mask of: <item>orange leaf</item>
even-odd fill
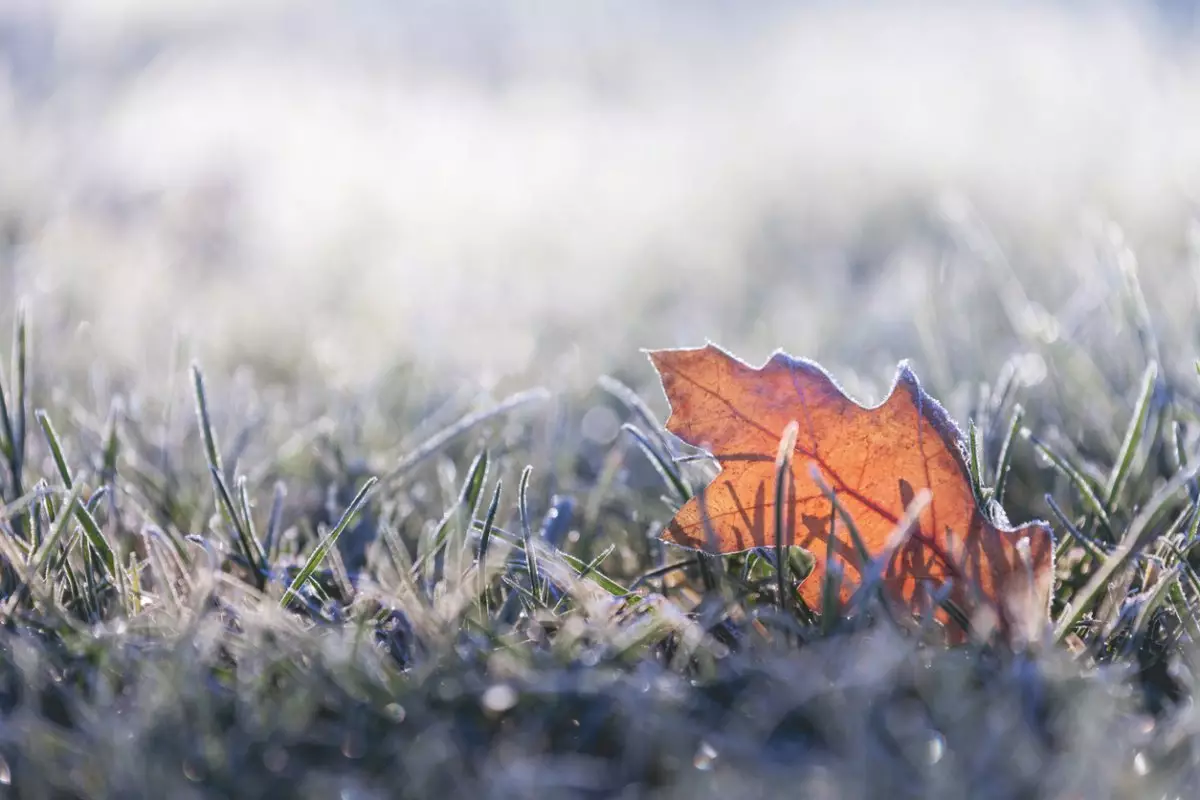
[[[928,502],[883,573],[885,590],[913,613],[927,609],[932,592],[950,580],[950,598],[969,613],[990,606],[1003,631],[1036,637],[1047,620],[1053,573],[1053,537],[1046,523],[1034,522],[1013,528],[980,512],[971,487],[962,434],[945,410],[921,389],[914,373],[902,362],[887,400],[869,409],[849,398],[818,364],[777,352],[757,370],[711,344],[702,348],[648,352],[661,377],[672,411],[665,427],[691,445],[708,449],[721,465],[721,472],[704,491],[681,506],[662,538],[682,546],[721,554],[775,545],[776,457],[788,423],[797,422],[788,507],[783,510],[785,545],[805,546],[815,558],[815,569],[799,588],[809,607],[818,608],[833,508],[825,488],[829,488],[854,522],[872,559],[885,551],[913,498],[928,489]],[[848,600],[865,570],[843,519],[836,520],[834,551],[846,564],[841,599]]]

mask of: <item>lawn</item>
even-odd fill
[[[652,369],[630,356],[644,391],[605,375],[587,392],[527,388],[489,403],[432,403],[396,378],[396,392],[340,399],[307,425],[293,419],[288,391],[210,376],[194,364],[165,427],[162,408],[126,399],[101,416],[68,394],[43,398],[29,387],[54,385],[39,363],[35,324],[19,314],[4,382],[4,578],[1,779],[21,796],[512,796],[755,796],[799,792],[827,796],[1174,796],[1194,781],[1190,667],[1200,590],[1197,573],[1196,374],[1173,375],[1155,361],[1151,318],[1128,320],[1143,371],[1104,397],[1124,418],[1092,448],[1062,433],[1075,417],[1100,406],[1092,388],[1050,360],[1043,367],[1059,396],[1026,409],[1018,364],[971,391],[981,490],[1005,475],[1004,506],[1016,522],[1047,514],[1056,532],[1058,559],[1052,613],[1041,639],[1015,649],[995,638],[947,648],[936,620],[900,627],[878,600],[822,609],[780,602],[773,547],[717,558],[665,545],[657,537],[676,506],[714,475],[712,461],[663,432]],[[790,594],[808,562],[794,550],[786,577]],[[1076,364],[1082,351],[1049,347],[1039,356]],[[1147,306],[1139,293],[1115,305],[1127,314]]]
[[[1194,220],[1200,162],[1194,34],[1182,18],[1084,8],[851,8],[649,4],[627,16],[588,2],[558,17],[500,0],[470,13],[418,4],[199,3],[165,14],[156,2],[94,3],[0,4],[0,798],[756,797],[1192,797],[1200,783],[1200,721],[1194,701],[1200,616],[1200,242]],[[1028,642],[980,628],[953,645],[935,612],[910,614],[867,583],[847,602],[800,603],[815,553],[771,546],[714,556],[663,541],[674,513],[718,474],[715,459],[666,431],[669,401],[646,350],[702,346],[710,339],[757,366],[776,348],[818,361],[864,404],[882,401],[903,358],[962,429],[971,486],[986,515],[1051,526],[1056,557],[1049,611]]]

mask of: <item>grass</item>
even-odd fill
[[[833,568],[819,610],[795,602],[794,586],[808,571],[806,553],[773,548],[718,559],[668,549],[654,536],[676,506],[705,486],[713,466],[667,436],[641,393],[608,376],[589,395],[565,397],[534,388],[485,406],[444,406],[437,391],[388,392],[389,401],[331,396],[325,411],[297,426],[276,386],[254,388],[265,417],[241,408],[226,380],[192,368],[192,418],[132,393],[95,402],[37,390],[56,381],[34,358],[32,326],[19,315],[0,393],[0,788],[20,797],[734,797],[1189,796],[1197,781],[1197,719],[1191,709],[1196,636],[1200,634],[1200,380],[1161,362],[1145,301],[1133,280],[1128,286],[1140,344],[1109,393],[1096,392],[1094,356],[1066,342],[1025,342],[1047,361],[1053,396],[1024,397],[1009,369],[985,388],[971,416],[969,461],[978,499],[1018,520],[1047,516],[1058,535],[1058,583],[1044,640],[1016,651],[987,641],[946,649],[933,620],[902,629],[870,582],[843,606]],[[603,404],[625,424],[620,437],[602,446],[573,433],[586,409]],[[1117,419],[1115,430],[1084,436],[1084,417]]]

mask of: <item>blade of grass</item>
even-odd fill
[[[310,579],[343,532],[349,525],[353,517],[366,502],[368,494],[378,480],[373,477],[368,479],[360,489],[335,526],[322,540],[313,551],[282,596],[279,606],[286,608]]]
[[[198,424],[213,485],[218,508],[228,525],[233,529],[237,543],[246,562],[250,566],[256,588],[261,590],[265,587],[268,576],[266,553],[258,539],[247,527],[252,524],[248,519],[242,519],[228,485],[215,432],[212,425],[202,372],[198,364],[193,363],[190,369]]]
[[[668,443],[662,432],[662,428],[654,413],[634,390],[614,377],[605,375],[598,380],[599,386],[624,406],[635,416],[641,419],[647,430],[651,431],[661,449],[665,452],[669,451]]]
[[[61,443],[45,410],[39,409],[35,413],[35,417],[42,429],[51,451],[52,457],[59,475],[68,491],[73,488],[73,480],[62,449]]]
[[[488,507],[481,530],[478,551],[478,560],[481,566],[485,564],[489,547],[495,519],[497,513],[503,486],[502,480],[498,480]]]
[[[1068,534],[1070,538],[1080,543],[1087,551],[1101,562],[1108,558],[1108,554],[1102,545],[1078,529],[1069,519],[1052,495],[1047,493],[1044,498],[1053,515]],[[1056,558],[1062,554],[1056,553]]]
[[[372,492],[378,491],[382,486],[389,484],[438,451],[454,438],[483,423],[526,404],[541,402],[549,398],[550,394],[547,390],[539,388],[521,392],[511,395],[492,407],[467,414],[451,425],[438,432],[426,440],[403,458],[380,478]]]
[[[637,588],[647,581],[664,576],[673,572],[691,567],[697,564],[697,558],[690,558],[684,560],[664,565],[640,574],[630,585],[630,589],[633,590]]]
[[[825,560],[826,570],[826,579],[822,586],[822,599],[821,622],[822,632],[827,635],[833,628],[837,618],[841,616],[840,599],[840,592],[844,574],[842,565],[837,559],[837,554],[834,544],[836,540],[836,525],[837,513],[831,504],[829,528],[826,544]],[[828,621],[825,615],[830,615]],[[831,577],[831,568],[834,573]]]
[[[11,367],[13,371],[11,386],[13,397],[9,422],[6,428],[6,434],[11,453],[9,459],[14,501],[23,494],[23,472],[25,456],[27,449],[26,437],[28,405],[28,327],[26,310],[22,307],[18,309],[15,324]]]
[[[1139,444],[1143,436],[1151,409],[1151,401],[1157,380],[1158,366],[1156,362],[1151,361],[1144,372],[1138,397],[1120,449],[1101,499],[1106,508],[1111,508],[1127,477]]]
[[[523,537],[523,541],[528,569],[531,591],[532,595],[540,601],[543,598],[537,561],[537,555],[533,540],[532,528],[529,521],[527,495],[528,491],[528,485],[532,470],[532,466],[527,465],[522,472],[518,488],[518,507]]]
[[[210,465],[210,473],[219,508],[224,519],[232,527],[242,556],[254,575],[257,588],[262,589],[265,584],[266,577],[264,561],[265,557],[257,540],[251,537],[239,515],[232,496],[225,482],[216,466]]]
[[[1140,549],[1145,531],[1161,507],[1167,503],[1197,472],[1196,466],[1175,474],[1163,487],[1158,490],[1135,516],[1114,551],[1099,567],[1076,597],[1072,597],[1070,606],[1058,622],[1055,635],[1057,641],[1062,642],[1106,590],[1117,571],[1127,565]]]
[[[616,543],[610,545],[593,559],[587,563],[583,570],[579,570],[578,579],[585,579],[603,563],[616,549]]]
[[[842,519],[847,528],[858,555],[864,565],[868,564],[872,557],[852,517],[837,498],[836,494],[829,486],[822,476],[818,467],[814,464],[810,464],[810,473],[814,481],[831,504],[833,508]]]
[[[115,556],[95,518],[83,503],[75,503],[76,515],[91,546],[98,553],[110,579],[115,579],[115,574],[118,567],[115,560]]]
[[[1153,613],[1167,598],[1170,589],[1177,584],[1181,576],[1181,567],[1177,565],[1170,569],[1158,579],[1152,588],[1144,592],[1132,628],[1133,635],[1139,637],[1146,633],[1145,629],[1148,624]]]
[[[822,583],[821,610],[820,625],[822,634],[827,635],[831,634],[841,617],[840,597],[844,574],[844,569],[840,560],[835,559],[827,562]]]
[[[672,460],[664,457],[653,445],[642,431],[630,423],[625,423],[621,430],[632,436],[639,447],[648,458],[667,486],[679,500],[684,501],[689,500],[692,494],[681,474],[676,470]]]
[[[1071,482],[1079,493],[1087,510],[1097,518],[1108,534],[1110,539],[1115,539],[1115,534],[1104,506],[1090,484],[1084,476],[1044,442],[1031,433],[1026,432],[1027,438],[1038,451],[1042,455],[1062,474]]]
[[[1025,412],[1021,404],[1016,404],[1013,409],[1008,428],[1000,450],[996,466],[996,481],[994,489],[994,497],[997,502],[1002,504],[1008,476],[1011,466],[1012,444],[1021,426]]]
[[[609,594],[615,597],[625,597],[630,594],[630,590],[625,588],[617,581],[603,574],[597,569],[593,568],[589,573],[588,579],[593,581]],[[547,554],[562,559],[578,573],[586,569],[588,565],[576,556],[564,551],[558,550],[544,543],[533,540],[534,547]],[[505,542],[518,550],[523,548],[523,537],[494,526],[492,530],[491,537]]]
[[[275,560],[279,537],[281,532],[283,508],[287,493],[285,484],[281,480],[274,485],[272,504],[268,520],[265,539],[263,544],[268,572]]]
[[[985,506],[986,500],[984,485],[984,478],[981,468],[981,459],[980,455],[981,447],[979,440],[978,429],[972,418],[968,422],[968,457],[969,477],[977,505],[981,508]]]
[[[31,569],[35,572],[40,572],[68,529],[82,491],[82,485],[76,485],[68,493],[56,517],[52,520],[53,524],[49,533],[40,546],[30,558]]]
[[[221,456],[212,424],[201,369],[197,363],[192,363],[190,370],[198,423],[208,464],[224,480],[223,466]]]
[[[775,465],[775,504],[774,509],[776,570],[779,608],[786,614],[788,607],[788,583],[786,549],[785,540],[790,543],[793,534],[788,524],[795,521],[789,519],[788,510],[790,505],[787,501],[790,489],[794,493],[794,481],[792,477],[791,466],[800,423],[792,419],[786,426],[781,437]]]
[[[419,568],[428,567],[432,572],[441,568],[436,566],[444,550],[454,537],[465,541],[466,532],[470,529],[486,477],[488,466],[488,454],[485,449],[473,460],[467,476],[460,488],[456,502],[443,516],[432,537],[430,546],[423,551],[417,563]],[[450,547],[449,550],[455,553],[461,553],[461,547]],[[434,577],[431,573],[429,577],[432,581]]]
[[[103,438],[101,471],[99,477],[101,483],[106,485],[112,483],[116,479],[117,461],[120,449],[119,424],[121,412],[120,403],[114,402],[111,407],[105,426]]]
[[[238,509],[244,522],[248,543],[254,551],[253,555],[257,560],[253,562],[258,564],[259,571],[264,577],[267,572],[266,552],[259,540],[251,509],[251,504],[246,476],[239,476],[236,482],[238,497]]]
[[[112,549],[92,514],[84,504],[76,503],[75,508],[76,515],[92,548],[98,553],[110,579],[115,577],[117,565]],[[40,409],[35,412],[35,417],[41,428],[50,449],[53,460],[66,489],[70,491],[74,489],[75,483],[65,457],[60,440],[47,413]]]
[[[0,456],[3,456],[11,474],[12,486],[7,494],[0,494],[0,499],[14,500],[22,494],[20,483],[20,477],[17,469],[18,463],[17,459],[13,427],[7,400],[4,377],[0,370]]]

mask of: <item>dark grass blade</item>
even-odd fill
[[[12,485],[7,493],[1,492],[4,487],[0,486],[0,499],[15,500],[22,494],[13,427],[9,409],[5,385],[5,379],[0,369],[0,455],[5,459],[5,463],[11,476]]]
[[[10,387],[12,394],[11,405],[5,400],[4,429],[12,486],[12,501],[23,495],[23,476],[25,456],[27,451],[26,436],[29,392],[27,367],[29,346],[27,316],[25,309],[19,308],[15,323],[11,367],[13,371]],[[0,390],[0,400],[4,394]]]
[[[268,569],[274,564],[277,553],[277,549],[283,521],[283,510],[287,493],[285,484],[280,481],[275,484],[273,492],[272,504],[268,520],[263,546]]]
[[[658,446],[664,452],[668,452],[668,445],[661,426],[652,410],[633,389],[614,377],[606,375],[598,379],[598,385],[607,393],[614,398],[636,417],[640,419],[647,429],[652,432]]]
[[[837,497],[836,494],[824,479],[819,470],[815,465],[810,465],[810,473],[814,481],[829,501],[846,526],[859,557],[864,565],[869,563],[872,557],[858,528],[852,517]]]
[[[110,484],[115,480],[117,473],[117,463],[120,452],[120,445],[119,426],[121,414],[121,407],[119,403],[113,402],[105,426],[103,437],[101,470],[99,476],[101,483],[106,485]]]
[[[477,556],[477,567],[480,583],[479,590],[483,598],[485,611],[488,605],[488,598],[486,570],[487,558],[503,486],[502,480],[497,480],[480,532]]]
[[[822,586],[822,598],[821,621],[822,631],[827,634],[831,632],[841,614],[840,603],[841,585],[844,577],[842,563],[838,560],[835,546],[837,513],[831,505],[828,536],[826,542],[825,564],[826,568],[825,580]]]
[[[790,541],[792,532],[789,523],[795,524],[789,517],[788,510],[792,506],[787,502],[790,492],[794,492],[794,482],[791,471],[793,454],[796,444],[799,427],[798,422],[793,420],[788,423],[781,437],[776,462],[774,519],[775,525],[775,549],[778,602],[781,610],[786,613],[789,604],[787,548],[784,541]]]
[[[1047,444],[1034,435],[1029,434],[1028,439],[1041,454],[1062,474],[1071,482],[1079,493],[1087,510],[1096,517],[1111,539],[1115,540],[1115,534],[1107,512],[1104,505],[1087,479],[1074,467]]]
[[[1070,539],[1077,541],[1087,551],[1102,561],[1107,558],[1108,553],[1103,544],[1085,534],[1071,521],[1052,495],[1047,493],[1043,498],[1058,522],[1068,534]],[[1056,556],[1062,554],[1056,552]]]
[[[675,466],[674,462],[668,458],[655,447],[641,430],[631,424],[627,423],[622,426],[622,430],[632,436],[639,447],[648,458],[667,486],[679,500],[685,501],[691,498],[692,492]]]

